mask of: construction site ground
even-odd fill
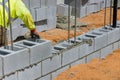
[[[79,35],[80,35],[89,31],[93,29],[94,29],[104,26],[104,19],[105,9],[104,9],[100,11],[95,13],[90,14],[85,17],[79,19],[78,17],[77,22],[80,22],[85,24],[88,26],[83,26],[85,25],[77,27],[77,31],[76,34]],[[60,26],[60,27],[64,29],[59,29],[59,28],[54,29],[42,32],[39,33],[42,38],[49,40],[51,40],[53,43],[54,44],[68,39],[68,30],[66,30],[67,28],[65,30],[63,27],[65,26]],[[108,7],[106,10],[106,24],[109,24],[110,22],[110,10]],[[70,37],[73,37],[74,35],[74,30],[73,28],[70,32]],[[120,20],[120,10],[118,10],[118,15],[117,19]],[[68,27],[67,24],[66,27]]]
[[[104,59],[103,60],[99,59],[94,59],[90,62],[86,64],[83,64],[77,65],[65,71],[59,75],[53,80],[120,80],[120,49],[117,50],[113,52],[113,53],[109,55]]]
[[[86,64],[83,64],[77,65],[69,69],[58,75],[59,76],[54,79],[55,80],[120,80],[120,49],[113,52],[113,53],[109,55],[104,59],[94,59],[90,62]],[[77,27],[77,35],[80,35],[89,31],[93,29],[98,28],[104,26],[104,12],[105,10],[104,9],[96,13],[91,14],[83,18],[79,19],[76,19],[88,25],[83,27],[81,26],[82,27]],[[68,32],[67,30],[61,29],[56,29],[58,28],[51,30],[43,32],[40,32],[40,36],[45,39],[51,40],[53,43],[54,44],[64,40],[67,40]],[[111,9],[107,8],[106,20],[106,24],[109,24],[110,18],[110,10]],[[75,31],[71,30],[70,35],[70,37],[73,37],[74,36],[74,32]],[[118,15],[117,20],[120,20],[120,10],[118,10]]]

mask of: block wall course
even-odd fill
[[[2,62],[3,64],[2,59],[3,58],[0,58],[0,80],[2,78],[3,74],[2,65],[3,67]]]
[[[66,70],[70,68],[69,64],[68,66],[63,67],[56,71],[52,73],[52,79],[53,79],[59,75],[57,74],[59,74]]]
[[[24,47],[29,49],[30,53],[30,64],[32,64],[30,65],[35,64],[46,58],[48,58],[52,51],[52,43],[50,41],[41,39],[41,41],[40,39],[38,43],[36,42],[31,41],[27,40],[23,40],[23,41],[16,42],[16,45]],[[32,46],[29,46],[30,45]]]
[[[117,28],[113,30],[108,32],[108,44],[112,43],[120,39],[120,35],[116,35],[116,34],[120,34],[120,29],[118,28]],[[111,38],[111,36],[112,36],[112,37]]]
[[[41,0],[41,7],[46,7],[47,5],[47,0]]]
[[[113,50],[117,50],[119,47],[119,42],[115,42],[114,44],[113,42]]]
[[[49,75],[42,77],[39,79],[36,80],[52,80],[51,77],[50,73]]]
[[[2,63],[3,67],[4,75],[7,75],[14,72],[18,70],[26,67],[29,66],[29,54],[28,49],[23,49],[16,51],[11,51],[6,49],[2,49],[2,47],[0,50],[3,51],[7,52],[9,54],[7,55],[1,55],[0,57],[2,58],[3,64]],[[18,46],[17,48],[19,48]]]
[[[86,58],[85,56],[84,58],[80,59],[77,61],[70,64],[70,66],[76,66],[74,65],[84,64],[86,61],[85,62]]]
[[[45,7],[41,7],[43,8],[37,8],[36,11],[36,17],[37,15],[36,20],[39,21],[47,19],[47,8]]]
[[[58,55],[52,58],[47,59],[43,61],[42,62],[42,75],[45,75],[51,72],[56,70],[57,69],[61,67],[61,55]]]
[[[78,56],[79,54],[78,55],[79,51],[78,53],[79,49],[78,51],[79,47],[75,47],[77,48],[73,48],[69,50],[62,53],[62,66],[63,66],[72,62],[78,59]]]
[[[39,77],[41,77],[41,63],[38,64],[33,66],[26,69],[22,71],[18,71],[17,75],[18,73],[18,80],[34,80]]]
[[[108,46],[102,49],[101,50],[101,58],[104,58],[109,54],[113,52],[113,45],[108,45]]]
[[[95,52],[93,52],[93,53],[87,56],[87,63],[91,61],[92,59],[96,58],[100,58],[101,52],[99,51]]]
[[[7,77],[7,76],[3,79],[5,80],[18,80],[17,73],[16,71],[16,73],[11,75]]]
[[[30,0],[30,9],[36,8],[40,8],[41,6],[41,0]]]

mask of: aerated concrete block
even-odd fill
[[[36,11],[35,10],[37,9],[32,9],[34,8],[30,9],[31,14],[34,21],[36,21]]]
[[[79,16],[80,15],[79,17],[81,18],[87,16],[87,6],[82,6],[80,10]]]
[[[120,49],[120,41],[118,41],[118,45]]]
[[[119,28],[114,28],[116,29],[108,27],[107,27],[105,28],[100,28],[99,31],[102,32],[107,33],[108,37],[107,41],[108,39],[108,44],[110,44],[120,39],[120,35],[116,35],[120,33]]]
[[[94,30],[92,31],[87,34],[87,36],[91,36],[92,37],[93,36],[94,37],[95,45],[95,51],[104,47],[107,46],[108,42],[108,37],[107,33],[101,32],[98,30]]]
[[[117,21],[117,25],[120,26],[120,21]]]
[[[21,22],[22,23],[21,19],[18,18],[13,21],[15,22],[12,22],[11,26],[12,24],[12,29],[14,27],[18,27],[16,28],[20,27]]]
[[[119,42],[115,42],[114,44],[113,42],[113,50],[117,50],[119,47]]]
[[[56,7],[57,3],[57,0],[46,0],[47,7]]]
[[[18,74],[18,80],[33,80],[31,74],[31,69],[29,68],[27,69],[23,70],[25,71],[20,71],[16,74]]]
[[[24,36],[26,32],[30,31],[26,28],[22,28],[21,35],[22,36]]]
[[[94,50],[95,52],[95,43],[94,36],[88,36],[85,34],[83,35],[81,35],[80,38],[83,39],[89,40],[90,39],[92,41],[91,44],[85,43],[87,44],[80,45],[79,50],[80,50],[79,53],[79,58],[81,58],[86,55],[92,53]]]
[[[41,77],[41,63],[38,64],[32,67],[30,71],[31,73],[31,79],[34,80],[38,78],[39,77]]]
[[[48,29],[52,29],[56,28],[56,25],[57,17],[52,17],[47,19]]]
[[[50,73],[49,75],[42,77],[39,79],[36,80],[52,80],[51,77]]]
[[[120,28],[112,28],[108,26],[107,25],[107,29],[103,29],[108,31],[108,44],[110,44],[114,42],[119,40],[120,38],[120,34],[119,36],[120,32]]]
[[[44,75],[56,70],[57,69],[61,67],[61,55],[56,55],[58,56],[55,56],[52,58],[47,59],[43,61],[42,62],[42,75]]]
[[[104,58],[109,54],[113,52],[113,47],[114,46],[110,45],[102,49],[101,50],[101,58]]]
[[[47,18],[52,18],[56,16],[56,9],[57,11],[56,7],[48,7],[47,10]]]
[[[30,0],[30,9],[33,8],[40,8],[41,6],[41,4],[40,0]]]
[[[3,65],[2,68],[4,72],[4,76],[5,75],[12,73],[16,71],[24,68],[28,66],[29,66],[29,54],[28,49],[16,46],[15,47],[14,45],[13,50],[8,49],[8,48],[6,49],[0,48],[0,56],[2,59],[3,64],[1,65]],[[12,47],[8,47],[10,48]]]
[[[81,58],[89,54],[89,45],[87,44],[82,44],[84,45],[80,45],[79,52],[79,58]]]
[[[31,66],[33,64],[35,64],[39,62],[44,59],[49,57],[52,51],[52,43],[51,42],[47,40],[43,40],[43,39],[35,41],[31,39],[27,40],[25,40],[17,42],[16,45],[24,47],[29,49],[30,55],[30,62]]]
[[[17,73],[16,71],[16,73],[9,76],[7,76],[3,79],[6,80],[18,80]]]
[[[57,0],[57,4],[64,4],[64,0]]]
[[[33,66],[29,68],[24,70],[25,71],[19,71],[18,74],[18,80],[34,80],[38,78],[39,77],[41,77],[41,63],[38,64]]]
[[[37,18],[36,16],[36,21],[39,21],[47,19],[47,7],[43,7],[41,8],[37,8],[36,10],[36,14]]]
[[[0,58],[0,79],[1,79],[3,75],[2,66],[3,66],[2,62],[2,58]]]
[[[87,15],[90,15],[88,14],[93,13],[99,11],[99,5],[97,4],[89,4],[87,7]]]
[[[46,24],[44,25],[40,25],[38,26],[37,24],[36,28],[39,32],[42,31],[49,30],[48,25]]]
[[[61,15],[62,16],[68,16],[68,5],[64,4],[61,4],[57,5],[57,14]],[[71,15],[72,8],[70,6],[70,13]]]
[[[92,59],[97,58],[99,59],[100,57],[100,51],[96,51],[98,52],[95,52],[87,56],[87,63],[91,61]]]
[[[59,74],[68,69],[69,69],[69,66],[66,66],[58,70],[53,73],[52,74],[52,79],[53,79],[59,75]]]
[[[15,27],[12,27],[12,37],[14,41],[19,35],[20,37],[21,33],[22,28],[17,26],[13,26]],[[10,29],[8,29],[8,39],[10,42],[11,38]]]
[[[62,66],[64,66],[78,59],[79,58],[78,54],[79,56],[79,47],[75,47],[75,48],[70,49],[62,53]]]
[[[41,9],[43,7],[47,7],[47,0],[41,0]]]
[[[63,49],[67,49],[72,47],[73,43],[70,43],[66,41],[62,42],[56,45],[54,45],[54,49],[59,50]],[[62,49],[60,49],[60,48],[61,48]]]
[[[99,3],[99,0],[89,0],[89,4],[95,3]]]
[[[86,61],[85,60],[87,59],[83,58],[71,64],[71,67],[77,65],[81,64],[85,64]]]

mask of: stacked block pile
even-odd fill
[[[101,9],[105,8],[105,1],[106,1],[106,7],[110,7],[110,0],[80,0],[76,0],[77,2],[77,13],[76,14],[78,15],[76,16],[81,18],[87,16],[88,14],[96,12],[101,10]],[[72,8],[72,13],[73,17],[75,14],[75,0],[70,0],[65,0],[65,4],[69,5],[68,4],[69,1],[70,1],[70,5]],[[65,7],[63,8],[67,10],[69,8],[65,6],[62,6],[60,7]],[[68,13],[63,10],[63,14],[64,12],[63,16],[65,13],[67,14]],[[58,12],[59,14],[60,10],[62,14],[62,10],[59,9]],[[59,6],[61,5],[57,6],[59,7]]]

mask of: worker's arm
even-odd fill
[[[29,11],[21,0],[18,0],[16,3],[15,8],[16,6],[16,16],[20,18],[24,23],[29,30],[31,31],[32,35],[33,36],[37,37],[36,36],[38,37],[39,35],[36,29],[31,15]]]
[[[31,15],[29,11],[26,7],[22,1],[23,0],[19,0],[17,1],[16,2],[16,6],[15,4],[16,12],[16,16],[20,18],[24,23],[29,30],[31,30],[35,29],[35,26]]]

